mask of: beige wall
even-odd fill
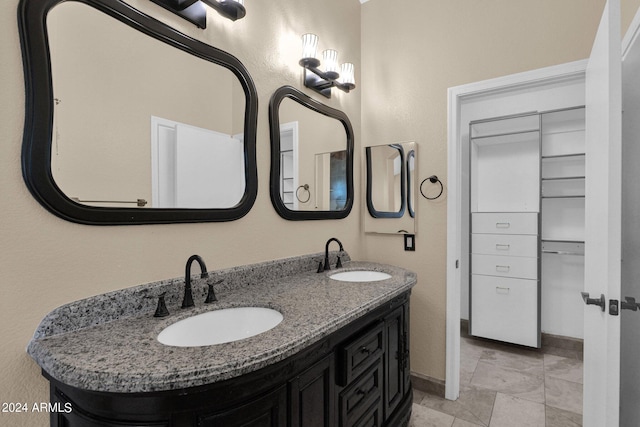
[[[603,5],[603,0],[530,1],[422,0],[369,1],[361,7],[357,0],[282,0],[278,2],[247,1],[248,17],[234,23],[209,12],[208,29],[202,31],[145,0],[129,0],[132,5],[188,34],[234,54],[247,66],[259,93],[258,140],[259,193],[254,209],[242,220],[226,223],[114,227],[91,227],[66,222],[48,213],[31,197],[21,178],[20,154],[24,115],[24,86],[16,17],[18,0],[4,0],[0,5],[0,96],[0,234],[0,402],[33,402],[48,401],[47,383],[24,350],[38,322],[50,310],[69,301],[164,278],[181,276],[187,256],[199,252],[213,269],[320,251],[328,237],[338,236],[355,259],[368,259],[400,265],[416,271],[420,278],[412,297],[412,369],[421,374],[444,379],[446,195],[436,201],[418,200],[419,230],[416,253],[404,252],[401,236],[369,235],[363,238],[361,184],[362,146],[409,140],[418,141],[420,179],[436,173],[446,183],[446,89],[451,86],[587,57]],[[275,88],[289,83],[300,88],[299,35],[312,31],[320,36],[320,48],[337,47],[343,60],[355,62],[358,88],[348,95],[336,90],[329,105],[347,112],[356,135],[355,171],[356,205],[348,219],[336,221],[286,221],[278,217],[271,205],[268,192],[269,162],[268,101]],[[15,426],[47,425],[47,415],[0,414],[0,424]],[[626,0],[623,10],[626,28],[640,0]]]
[[[268,121],[268,102],[272,93],[283,84],[301,87],[301,69],[297,64],[300,54],[300,35],[313,30],[320,38],[321,48],[334,47],[339,50],[342,60],[350,60],[360,71],[360,3],[356,0],[324,0],[320,2],[284,0],[278,2],[246,1],[247,17],[234,23],[210,11],[207,30],[201,30],[146,0],[131,0],[130,4],[190,35],[232,53],[244,63],[256,84],[259,97],[257,144],[259,189],[257,201],[249,214],[238,221],[222,223],[103,227],[79,225],[61,220],[42,208],[29,193],[21,177],[20,159],[24,114],[24,86],[16,15],[18,0],[5,0],[0,5],[0,122],[0,243],[0,402],[48,402],[48,389],[38,367],[25,353],[25,348],[41,318],[58,305],[85,297],[156,280],[183,275],[186,258],[195,253],[202,255],[211,270],[265,260],[323,251],[327,238],[337,235],[354,258],[361,259],[360,208],[357,204],[349,218],[335,221],[287,221],[280,218],[272,207],[268,192],[270,151]],[[360,132],[360,89],[348,94],[337,91],[331,100],[321,100],[332,107],[345,111],[352,123],[358,145]],[[0,414],[0,425],[23,426],[47,425],[47,414]]]
[[[396,0],[391,7],[388,1],[372,0],[362,5],[362,109],[362,142],[364,146],[411,140],[419,144],[419,182],[435,173],[445,184],[445,194],[436,201],[428,201],[420,196],[417,203],[418,229],[415,252],[404,252],[402,236],[366,235],[364,256],[370,260],[387,262],[417,271],[419,280],[412,294],[411,331],[412,371],[438,379],[445,379],[446,258],[447,112],[447,88],[472,82],[581,59],[588,58],[605,0],[540,0],[498,0],[486,1],[472,0],[438,1]],[[640,3],[636,0],[623,0],[623,29],[627,28]]]

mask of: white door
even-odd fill
[[[639,10],[623,43],[622,83],[623,87],[622,148],[622,299],[632,298],[640,302],[640,179],[637,166],[640,159],[640,145],[637,140],[640,133],[640,39],[640,12]],[[621,325],[620,394],[620,426],[637,426],[640,422],[640,332],[640,311],[634,300],[626,301],[620,314]]]
[[[176,206],[182,208],[230,208],[235,206],[240,202],[245,190],[243,146],[240,142],[228,135],[188,125],[178,124],[176,128]]]
[[[588,427],[619,426],[620,378],[620,316],[609,314],[611,300],[620,300],[621,288],[621,78],[620,0],[609,0],[606,4],[587,68],[586,81],[586,178],[585,233],[585,292],[589,294],[590,303],[605,295],[602,307],[595,305],[584,305],[584,375],[583,426]]]
[[[242,135],[233,136],[153,116],[151,121],[152,199],[152,207],[171,208],[198,208],[217,209],[232,208],[240,202],[245,192],[244,147]]]

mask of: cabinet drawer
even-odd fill
[[[473,254],[498,255],[533,257],[538,257],[538,237],[534,235],[518,235],[496,234],[473,234],[471,250]]]
[[[539,294],[538,290],[539,282],[535,280],[518,279],[472,275],[471,282],[471,335],[524,345],[532,347],[539,347]]]
[[[507,212],[503,213],[472,213],[472,233],[512,234],[527,234],[534,235],[538,234],[538,213],[520,213]]]
[[[342,427],[350,427],[356,425],[362,420],[368,418],[369,410],[375,410],[377,406],[381,405],[382,399],[383,372],[382,371],[382,359],[378,358],[376,363],[368,369],[356,380],[346,388],[339,395],[339,405],[340,417]]]
[[[536,280],[538,277],[538,258],[491,255],[472,254],[472,274],[477,275],[488,275],[515,278],[519,278]]]
[[[384,351],[384,331],[383,324],[379,323],[371,329],[359,335],[342,346],[339,351],[339,366],[338,383],[343,386],[362,373],[368,367],[378,359]]]
[[[370,408],[366,410],[364,415],[357,421],[353,425],[353,427],[381,427],[383,424],[383,413],[382,402],[379,398]]]

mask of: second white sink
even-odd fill
[[[329,278],[340,281],[353,282],[370,282],[384,280],[392,277],[390,275],[384,272],[365,270],[356,270],[352,271],[349,271],[332,274]]]
[[[267,331],[278,325],[283,319],[282,314],[276,310],[260,307],[238,307],[211,311],[187,318],[172,324],[161,331],[157,338],[160,343],[171,346],[184,347],[195,347],[226,343],[240,340],[254,336]]]

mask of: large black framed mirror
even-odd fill
[[[255,85],[243,64],[233,55],[185,35],[119,0],[21,0],[18,10],[20,36],[25,74],[26,104],[22,159],[23,178],[31,193],[45,208],[65,220],[92,225],[114,225],[224,221],[239,219],[249,212],[257,196],[256,135],[258,101]]]
[[[271,141],[271,159],[270,194],[273,206],[281,217],[290,220],[340,219],[348,216],[352,208],[354,199],[353,176],[353,161],[354,139],[352,126],[345,113],[314,100],[291,86],[285,86],[278,89],[270,99],[269,114]]]

